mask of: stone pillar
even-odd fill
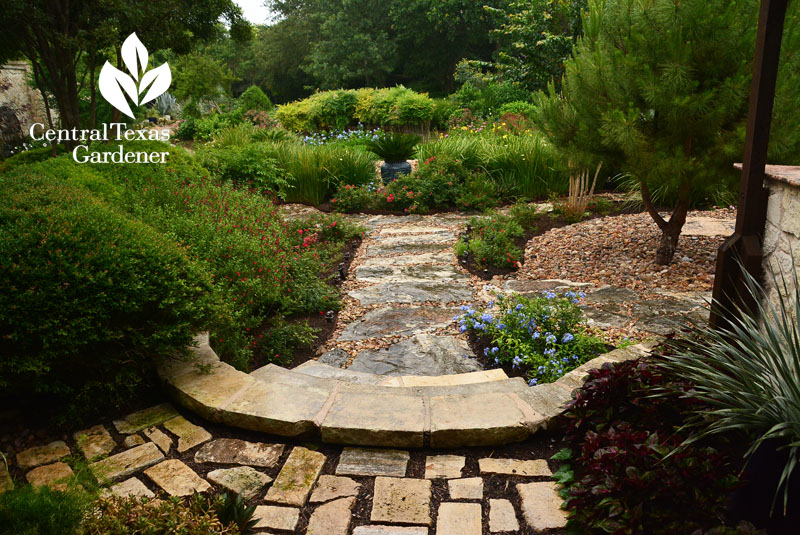
[[[765,186],[769,191],[763,251],[764,251],[763,264],[766,273],[765,282],[767,297],[771,303],[776,304],[780,288],[776,288],[770,273],[774,273],[778,278],[779,286],[781,273],[786,278],[790,291],[793,289],[793,277],[800,267],[800,167],[769,165],[766,169],[766,177]]]

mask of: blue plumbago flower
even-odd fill
[[[574,337],[571,333],[567,333],[563,336],[562,341],[562,343],[567,343],[572,341],[573,339],[574,341]]]
[[[500,361],[498,357],[495,357],[494,362],[497,365],[501,364],[500,363]]]
[[[481,315],[481,321],[488,323],[490,323],[493,321],[493,317],[492,315],[488,313],[485,313]]]
[[[461,304],[460,309],[462,312],[466,312],[466,311],[470,310],[470,306],[468,305],[462,305]]]
[[[559,375],[563,374],[563,369],[561,368],[558,369],[558,373]]]
[[[452,319],[452,321],[456,322],[460,320],[462,318],[459,316],[454,316]]]
[[[506,326],[506,325],[502,323],[498,323],[497,326],[498,329],[501,330],[505,330]]]
[[[576,296],[575,292],[569,290],[564,293],[564,297],[569,298],[575,298]]]
[[[474,327],[477,329],[484,331],[486,331],[486,325],[482,323],[476,323]]]
[[[552,344],[556,343],[557,339],[555,335],[548,333],[545,340],[547,344]]]
[[[537,370],[538,375],[539,374],[541,374],[545,373],[546,369],[546,367],[544,366],[539,366]]]
[[[580,358],[576,355],[572,355],[571,359],[574,361],[578,361],[579,359]]]
[[[521,365],[523,361],[521,357],[522,356],[517,355],[519,356],[515,356],[512,362],[513,367],[517,367]]]
[[[536,386],[538,383],[538,379],[536,378],[532,378],[528,383],[529,386]]]
[[[487,306],[488,309],[491,309],[493,307],[494,303],[494,301],[489,301],[488,305]]]
[[[585,292],[581,291],[580,290],[577,294],[577,296],[581,299],[585,298],[586,296]]]
[[[522,309],[523,307],[524,306],[520,303],[518,303],[514,308],[515,311],[518,311]]]
[[[547,356],[552,356],[554,355],[556,351],[555,348],[549,348],[544,350],[544,354]]]
[[[489,348],[485,348],[484,351],[484,356],[488,356],[489,352]]]
[[[459,332],[464,333],[467,329],[466,325],[461,325],[459,328]]]
[[[534,339],[538,339],[541,335],[541,334],[539,331],[535,331],[532,336],[533,336]]]
[[[498,350],[499,352],[499,347],[495,347],[497,346],[491,348],[491,351],[493,354],[497,352]]]
[[[551,300],[557,297],[557,296],[554,292],[550,291],[548,291],[544,293],[545,298],[549,300]]]

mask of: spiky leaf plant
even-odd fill
[[[686,424],[698,431],[687,443],[711,435],[742,432],[753,438],[744,458],[749,461],[764,441],[775,441],[788,455],[776,491],[775,500],[783,490],[783,509],[786,510],[789,496],[789,480],[797,465],[800,454],[800,325],[800,287],[797,270],[792,275],[769,273],[769,279],[778,290],[776,298],[768,302],[764,286],[751,276],[746,276],[746,288],[755,303],[754,317],[740,309],[723,311],[729,318],[729,328],[714,330],[695,326],[691,335],[672,342],[674,353],[665,357],[667,367],[696,386],[691,394],[709,406]]]
[[[391,132],[385,133],[376,139],[371,140],[366,143],[366,149],[381,158],[387,162],[402,162],[411,158],[414,154],[416,145],[421,141],[421,137],[415,134]]]

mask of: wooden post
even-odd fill
[[[734,311],[739,308],[748,313],[753,313],[753,303],[748,298],[743,269],[758,279],[762,279],[763,235],[765,226],[768,192],[764,187],[766,161],[784,23],[789,0],[762,0],[761,5],[749,105],[741,188],[735,232],[718,250],[710,324],[714,328],[723,328],[728,325],[723,316],[724,311]]]

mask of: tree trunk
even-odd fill
[[[642,199],[648,212],[662,231],[662,235],[656,253],[655,262],[661,265],[668,265],[672,260],[677,249],[679,237],[686,220],[690,202],[689,194],[690,190],[689,184],[682,185],[679,190],[677,203],[668,221],[664,220],[656,209],[646,185],[642,181],[641,185]]]

